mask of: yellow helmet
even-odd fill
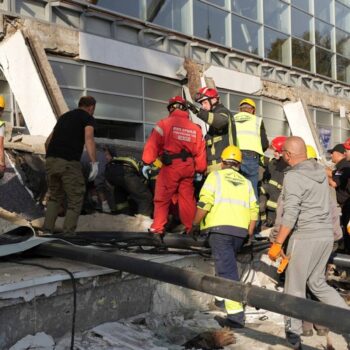
[[[307,159],[313,159],[311,158],[317,159],[317,154],[314,148],[310,145],[306,145],[307,157]]]
[[[254,101],[253,100],[249,98],[244,98],[246,99],[241,100],[239,104],[239,106],[244,105],[242,104],[247,104],[251,106],[255,109],[256,109],[256,105]]]
[[[240,150],[237,146],[231,145],[224,149],[221,155],[221,159],[224,161],[236,161],[240,163],[242,162],[242,154]]]
[[[0,95],[0,108],[3,108],[4,110],[5,106],[5,101],[4,96]]]

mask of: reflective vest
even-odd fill
[[[234,115],[234,119],[236,124],[237,136],[237,146],[242,150],[248,150],[253,151],[261,155],[264,154],[261,143],[260,131],[261,129],[262,118],[252,114],[245,112],[241,112]]]
[[[259,209],[251,182],[235,170],[231,168],[211,172],[208,176],[201,190],[198,204],[198,208],[209,211],[201,223],[201,230],[205,232],[217,232],[229,234],[235,232],[234,235],[242,236],[246,235],[251,220],[257,220]],[[235,230],[232,229],[234,226]]]
[[[5,121],[1,120],[0,121],[0,127],[4,126],[5,125]]]

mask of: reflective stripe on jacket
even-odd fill
[[[138,162],[135,158],[131,157],[116,156],[118,157],[113,157],[112,162],[120,163],[120,164],[128,166],[135,169],[135,171],[139,173],[140,171],[140,162]]]
[[[236,130],[235,125],[232,114],[225,106],[219,103],[210,112],[204,111],[200,112],[206,116],[199,117],[210,125],[206,138],[206,144],[207,160],[208,164],[207,173],[216,170],[220,170],[221,155],[222,151],[229,145],[236,145],[237,142],[236,137]]]
[[[207,164],[206,159],[205,144],[201,129],[198,125],[189,120],[189,115],[187,111],[182,111],[176,108],[168,117],[161,120],[157,123],[145,145],[143,152],[142,159],[145,164],[151,164],[166,151],[169,155],[178,154],[183,151],[188,152],[193,158],[195,171],[201,173],[205,171]]]
[[[250,181],[233,169],[232,168],[211,172],[208,176],[201,190],[199,200],[197,207],[202,209],[208,211],[206,216],[201,223],[201,230],[205,232],[216,232],[230,234],[243,237],[247,235],[249,224],[251,220],[257,220],[259,210],[255,195]]]
[[[234,119],[236,124],[237,136],[237,146],[242,150],[248,150],[253,151],[261,155],[264,154],[261,143],[261,134],[260,132],[261,128],[262,118],[252,114],[245,112],[241,112],[234,115]]]

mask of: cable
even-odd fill
[[[77,293],[76,282],[73,273],[68,270],[68,269],[57,267],[48,267],[37,263],[33,263],[25,262],[14,260],[8,260],[11,262],[22,265],[34,266],[42,268],[47,270],[54,271],[62,271],[68,274],[70,278],[72,283],[73,295],[73,313],[72,318],[71,337],[71,341],[70,350],[74,350],[75,327],[76,318],[77,300]]]

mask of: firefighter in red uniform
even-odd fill
[[[142,159],[145,165],[143,170],[144,174],[147,170],[148,165],[152,164],[157,158],[161,159],[163,165],[157,178],[154,199],[154,220],[151,226],[150,232],[163,235],[165,226],[167,222],[168,213],[172,198],[174,194],[178,195],[179,216],[181,221],[185,227],[187,233],[191,229],[196,210],[196,205],[193,182],[195,173],[204,173],[207,165],[206,161],[205,142],[201,130],[199,126],[190,121],[186,102],[181,96],[175,96],[169,100],[168,108],[169,116],[161,120],[157,123],[145,145],[143,152]]]

